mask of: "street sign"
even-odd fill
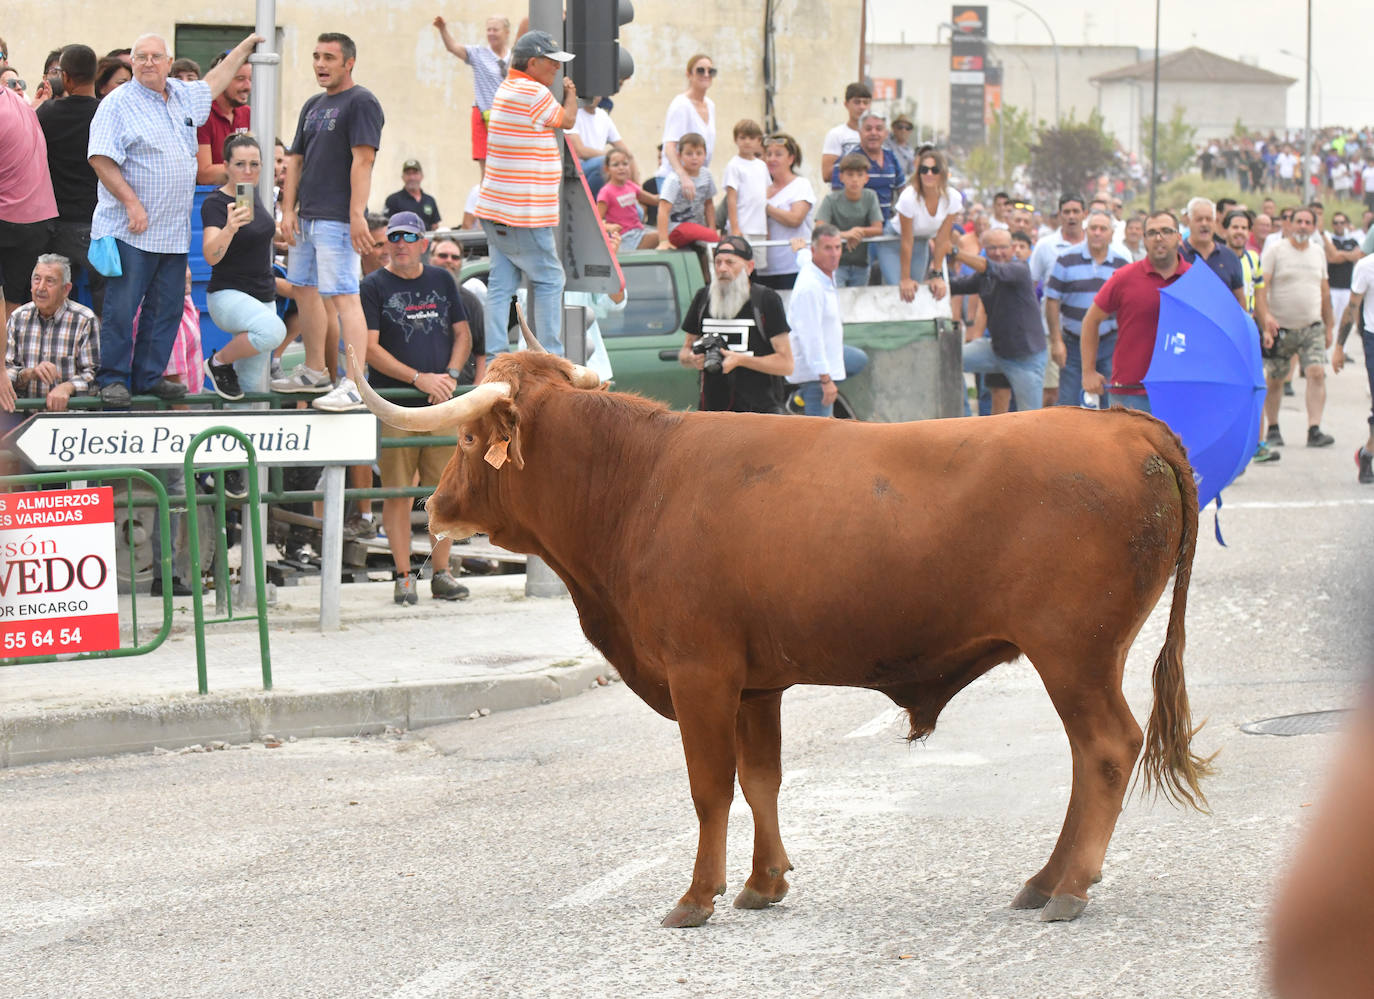
[[[215,426],[229,426],[247,435],[261,465],[369,464],[376,459],[377,443],[376,418],[370,413],[324,413],[312,410],[232,411],[113,413],[41,413],[25,423],[7,438],[6,445],[20,453],[37,470],[131,466],[149,468],[182,465],[189,442],[200,432]],[[225,435],[208,437],[197,450],[197,463],[242,462],[245,456],[239,440]]]
[[[987,6],[954,5],[950,16],[955,30],[951,34],[950,89],[950,143],[966,151],[984,142],[986,48],[987,30]]]
[[[119,647],[119,631],[112,487],[0,494],[0,656],[13,657],[108,650]]]

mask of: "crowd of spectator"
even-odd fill
[[[1198,146],[1196,158],[1203,179],[1224,179],[1237,185],[1242,192],[1273,192],[1299,197],[1362,201],[1368,207],[1374,207],[1374,131],[1330,127],[1316,130],[1311,137],[1311,152],[1304,154],[1308,144],[1303,138],[1281,137],[1272,132],[1210,140]]]
[[[362,408],[361,395],[339,359],[346,348],[369,362],[378,385],[417,387],[433,400],[480,376],[489,356],[507,348],[508,304],[524,278],[531,284],[537,337],[549,350],[561,350],[562,265],[551,235],[559,219],[560,131],[580,165],[612,252],[693,248],[720,256],[715,295],[740,271],[748,286],[786,291],[805,276],[807,323],[827,332],[812,348],[800,343],[807,411],[830,412],[839,362],[831,288],[888,284],[910,302],[924,285],[951,301],[966,330],[965,368],[978,375],[982,412],[1076,403],[1105,390],[1115,402],[1138,405],[1139,385],[1122,379],[1121,329],[1140,327],[1104,305],[1121,299],[1102,293],[1118,271],[1168,283],[1200,258],[1226,282],[1263,332],[1273,393],[1300,367],[1307,382],[1310,446],[1332,443],[1320,426],[1325,351],[1352,295],[1362,294],[1356,266],[1374,242],[1374,150],[1369,132],[1324,131],[1306,164],[1293,144],[1270,134],[1210,142],[1199,153],[1202,174],[1291,205],[1193,202],[1176,214],[1126,214],[1131,171],[1037,209],[1019,186],[983,202],[960,190],[942,149],[911,145],[912,122],[878,113],[863,82],[844,89],[844,116],[809,156],[795,137],[746,117],[720,116],[710,92],[720,73],[707,52],[687,59],[683,91],[668,104],[651,165],[645,144],[617,129],[610,96],[577,94],[570,78],[551,93],[560,66],[572,58],[550,36],[494,15],[482,41],[458,41],[441,16],[433,21],[445,48],[472,71],[471,154],[482,174],[456,219],[443,216],[418,160],[408,159],[379,216],[372,168],[385,124],[384,100],[353,79],[359,51],[347,35],[322,33],[311,56],[320,91],[300,108],[291,138],[271,149],[276,204],[265,206],[255,193],[267,157],[251,134],[252,36],[205,66],[174,56],[157,34],[101,56],[77,43],[48,53],[40,83],[30,88],[0,39],[0,273],[4,290],[9,378],[0,382],[0,408],[13,410],[16,391],[60,409],[73,392],[95,390],[109,408],[127,407],[134,392],[175,400],[204,383],[230,401],[269,386],[331,412]],[[230,340],[202,357],[187,265],[195,185],[202,185],[202,255],[212,269],[204,307]],[[444,303],[421,351],[399,348],[379,284],[393,297],[414,293]],[[430,236],[447,228],[483,229],[491,262],[488,286],[459,288],[460,244]],[[1325,221],[1320,197],[1364,198],[1370,207],[1358,221],[1338,212]],[[1255,460],[1277,461],[1277,403]],[[280,370],[280,353],[299,337],[305,360],[290,373]],[[735,150],[722,169],[716,145],[726,121]],[[404,462],[395,474],[408,480],[425,470]]]

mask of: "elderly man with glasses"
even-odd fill
[[[461,245],[452,239],[438,238],[430,244],[428,262],[450,273],[458,284],[459,295],[464,309],[468,317],[472,340],[472,351],[457,380],[459,385],[476,384],[482,382],[486,369],[485,322],[485,309],[481,295],[485,295],[485,287],[479,279],[470,277],[468,285],[462,282],[461,275],[464,257]]]
[[[165,39],[152,33],[139,37],[132,50],[134,81],[108,94],[92,117],[87,155],[100,183],[90,235],[93,243],[109,237],[117,254],[121,273],[108,279],[101,318],[99,383],[101,399],[111,408],[128,408],[131,390],[173,400],[185,394],[185,385],[163,377],[182,318],[196,168],[197,128],[207,120],[212,102],[227,86],[262,37],[251,34],[201,80],[190,82],[169,79],[171,63]],[[132,317],[142,304],[139,338],[134,342]]]
[[[1118,268],[1098,291],[1082,323],[1079,347],[1083,370],[1082,385],[1084,392],[1100,396],[1110,393],[1103,403],[1150,412],[1148,396],[1142,383],[1152,358],[1157,332],[1161,289],[1177,280],[1192,265],[1180,255],[1181,239],[1179,221],[1171,211],[1159,211],[1148,216],[1145,223],[1146,256],[1141,260]],[[1117,325],[1117,344],[1112,360],[1110,385],[1095,368],[1102,322],[1114,313]]]

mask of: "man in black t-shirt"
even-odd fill
[[[90,124],[98,105],[94,89],[97,58],[93,50],[86,45],[74,44],[63,48],[59,56],[59,65],[66,97],[45,102],[36,111],[46,141],[49,169],[58,210],[58,218],[50,223],[47,252],[67,257],[76,273],[84,272],[91,292],[93,311],[98,315],[102,313],[105,279],[87,262],[92,218],[97,202],[97,178],[87,158]]]
[[[455,281],[447,271],[422,263],[428,246],[423,222],[415,213],[405,212],[392,216],[386,229],[391,261],[362,280],[360,294],[367,332],[368,384],[377,389],[416,387],[428,398],[396,399],[402,405],[438,404],[451,398],[471,350],[471,332]],[[436,486],[453,450],[445,446],[383,449],[379,463],[383,488],[411,487],[418,471],[421,486]],[[394,602],[411,605],[419,601],[410,567],[412,500],[403,497],[383,500],[383,523],[395,566]],[[469,591],[448,572],[451,541],[431,538],[434,572],[430,588],[435,599],[455,600],[465,598]],[[388,436],[430,437],[431,433],[388,429]]]
[[[345,371],[331,388],[325,348],[328,315],[322,298],[330,298],[344,343],[360,355],[366,348],[366,333],[358,297],[359,258],[370,246],[366,214],[372,170],[385,118],[376,96],[352,80],[357,48],[348,36],[338,33],[320,34],[311,59],[317,80],[325,90],[304,103],[287,160],[286,177],[281,199],[281,232],[290,247],[287,279],[294,287],[306,359],[289,376],[272,381],[272,391],[317,394],[311,405],[330,412],[363,409],[361,397]]]
[[[701,371],[699,410],[768,413],[782,412],[783,395],[782,379],[792,373],[793,365],[787,318],[780,296],[770,288],[752,285],[753,249],[746,239],[731,235],[718,242],[714,255],[714,278],[708,287],[698,290],[683,321],[686,340],[678,355],[681,365]],[[717,336],[722,340],[720,373],[706,371],[708,343]]]
[[[403,188],[389,195],[385,202],[385,213],[389,216],[405,211],[417,213],[423,220],[428,230],[438,228],[441,218],[437,204],[433,196],[422,190],[423,174],[419,160],[409,159],[403,164],[402,171]]]
[[[486,353],[484,323],[485,308],[483,299],[463,285],[461,274],[463,263],[463,251],[460,244],[453,239],[435,239],[431,245],[428,262],[450,273],[458,285],[459,293],[472,335],[472,353],[459,378],[459,385],[480,383],[485,374],[486,364]]]

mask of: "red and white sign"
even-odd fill
[[[0,657],[11,658],[114,649],[120,647],[112,487],[0,494]]]

